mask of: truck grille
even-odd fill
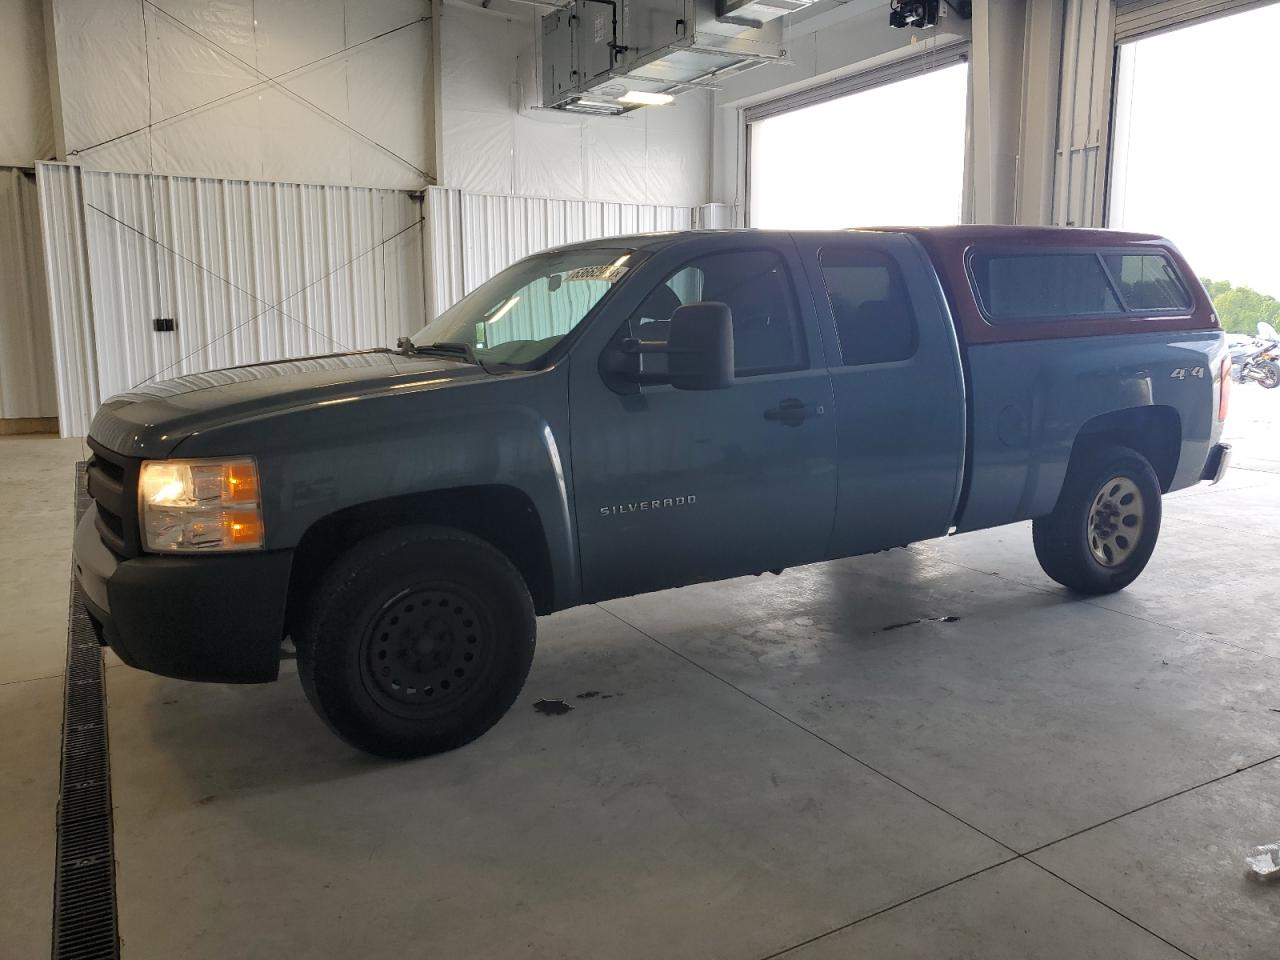
[[[89,438],[87,442],[93,454],[87,465],[88,492],[95,505],[95,525],[105,545],[121,558],[137,557],[141,552],[137,507],[137,488],[141,459],[126,457],[109,450]]]

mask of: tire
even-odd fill
[[[1263,374],[1263,379],[1258,381],[1265,389],[1273,389],[1280,385],[1280,365],[1275,361],[1268,360],[1259,365]]]
[[[348,550],[326,572],[313,596],[298,650],[299,674],[308,700],[333,732],[352,745],[371,754],[392,758],[423,756],[459,747],[481,736],[503,716],[518,696],[530,669],[535,645],[536,623],[532,601],[523,578],[507,558],[487,542],[450,528],[417,526],[376,535]]]
[[[1045,574],[1072,591],[1088,595],[1111,594],[1133,583],[1148,563],[1158,538],[1161,520],[1161,490],[1157,476],[1148,461],[1135,450],[1107,443],[1074,452],[1054,513],[1033,520],[1033,542],[1037,558]]]

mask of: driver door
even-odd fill
[[[591,601],[812,562],[826,557],[836,503],[835,434],[831,387],[810,298],[798,296],[795,277],[802,276],[791,241],[726,248],[725,238],[704,238],[663,251],[645,264],[646,294],[612,338],[663,339],[673,309],[695,301],[723,301],[731,310],[735,343],[735,383],[724,390],[688,391],[661,384],[621,393],[601,374],[598,351],[574,357],[570,391],[571,441],[584,600]]]

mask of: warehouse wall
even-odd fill
[[[438,314],[503,268],[524,257],[556,245],[631,233],[690,229],[694,225],[695,209],[686,206],[485,195],[438,187],[427,191],[426,210],[430,266],[428,316]]]
[[[483,195],[447,188],[428,188],[424,199],[401,191],[110,173],[42,163],[38,169],[46,257],[60,267],[48,276],[57,369],[57,408],[63,436],[83,435],[99,402],[143,382],[245,363],[391,345],[514,260],[556,244],[629,232],[690,228],[695,212],[691,207]],[[156,317],[174,318],[177,329],[170,333],[152,329]]]
[[[435,157],[429,0],[50,0],[57,151],[88,169],[413,189],[433,182]]]
[[[520,9],[502,13],[451,0],[439,6],[440,38],[442,185],[482,193],[693,206],[709,200],[711,102],[707,92],[683,93],[673,105],[639,110],[619,118],[585,118],[537,108],[540,93],[536,78],[538,8]]]
[[[45,38],[42,0],[0,0],[0,164],[29,166],[36,160],[51,157],[53,150],[53,126],[45,54]]]
[[[56,417],[53,357],[45,288],[45,277],[41,248],[36,184],[32,171],[0,167],[0,420]]]
[[[99,402],[142,382],[239,364],[390,345],[399,337],[417,331],[424,319],[422,202],[404,191],[111,173],[43,163],[37,168],[46,259],[57,266],[48,276],[57,370],[58,412],[63,436],[83,435]],[[173,318],[174,332],[157,332],[155,318]]]
[[[30,167],[53,152],[53,125],[45,53],[43,0],[0,0],[0,421],[32,421],[54,416],[53,366],[40,239],[35,182]],[[12,422],[0,425],[0,431],[15,428]]]
[[[965,208],[970,220],[1099,224],[1103,214],[1114,0],[976,0],[973,20],[926,34],[888,28],[884,0],[855,0],[789,21],[786,62],[722,81],[715,94],[685,93],[670,107],[642,109],[622,118],[573,117],[537,108],[537,8],[496,0],[486,10],[467,0],[55,0],[38,4],[0,0],[0,68],[24,79],[0,90],[0,131],[22,160],[48,153],[48,139],[80,166],[41,165],[41,215],[62,430],[82,434],[98,401],[149,376],[360,346],[387,345],[515,259],[552,244],[625,232],[741,222],[744,107],[875,67],[966,45],[971,63],[971,125]],[[0,346],[22,342],[9,312]],[[38,105],[45,62],[50,80],[45,121]],[[153,320],[173,316],[178,335],[155,333]],[[36,243],[14,214],[0,227]],[[20,395],[49,397],[37,374]],[[49,47],[40,51],[41,22],[49,26]],[[929,157],[905,157],[904,166],[916,169]],[[38,303],[21,320],[41,322]],[[4,303],[22,300],[9,282]]]

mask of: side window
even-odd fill
[[[843,364],[849,366],[882,363],[907,359],[915,354],[918,343],[917,323],[903,280],[897,266],[888,256],[875,251],[834,245],[823,248],[819,254],[819,262],[837,333]]]
[[[988,315],[994,323],[1118,314],[1124,311],[1096,254],[1087,253],[1038,254],[1029,255],[980,253],[972,256],[971,270],[980,300]]]
[[[1161,254],[1105,254],[1103,258],[1117,283],[1128,308],[1133,311],[1170,310],[1184,310],[1190,307],[1190,299],[1172,262]]]
[[[722,253],[703,257],[682,266],[651,291],[630,320],[631,335],[648,340],[666,339],[671,315],[680,306],[703,301],[725,302],[731,310],[734,334],[736,376],[742,377],[803,368],[807,362],[801,325],[790,276],[783,259],[770,251],[757,250]]]

